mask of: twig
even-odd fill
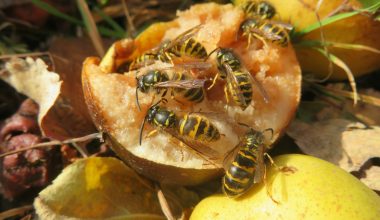
[[[332,64],[330,53],[325,43],[325,36],[323,30],[323,25],[322,25],[320,17],[318,12],[323,2],[323,0],[318,0],[317,5],[314,12],[317,18],[317,20],[320,26],[319,31],[320,29],[320,37],[323,44],[323,46],[322,46],[326,53],[329,64],[328,67],[328,72],[327,76],[323,79],[322,78],[322,82],[323,82],[329,79],[333,73],[333,62]]]
[[[81,0],[77,0],[77,3],[82,14],[83,19],[89,35],[96,50],[99,56],[104,56],[105,52],[101,38],[95,22],[90,11],[86,2],[87,1]]]
[[[175,220],[175,218],[166,199],[164,194],[162,190],[158,184],[156,184],[155,187],[157,191],[157,196],[162,210],[167,219],[171,220]]]
[[[55,141],[46,142],[33,145],[32,146],[16,150],[4,153],[0,155],[0,158],[13,154],[19,153],[25,151],[33,149],[41,148],[51,146],[57,145],[70,144],[78,142],[82,142],[94,139],[101,139],[102,137],[102,133],[95,133],[81,137],[71,139],[63,141],[53,140]]]
[[[134,25],[128,9],[127,4],[125,1],[126,0],[121,0],[123,6],[123,10],[127,21],[128,26],[127,29],[129,37],[135,37],[136,35],[136,29]]]
[[[26,205],[24,206],[23,206],[16,208],[5,211],[0,213],[0,219],[4,219],[19,215],[21,215],[28,211],[33,209],[33,206],[31,205]]]

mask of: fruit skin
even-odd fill
[[[357,179],[340,168],[330,163],[314,157],[304,155],[290,154],[280,156],[274,159],[275,163],[279,166],[287,166],[296,168],[295,173],[279,173],[272,165],[269,169],[267,176],[267,184],[265,188],[263,183],[255,185],[244,195],[240,198],[236,199],[231,199],[222,195],[213,195],[201,201],[195,208],[189,220],[222,219],[330,219],[371,219],[375,220],[380,218],[380,197]],[[268,195],[266,188],[272,193],[273,198],[279,202],[279,204],[274,203]]]
[[[380,22],[376,22],[369,16],[359,14],[352,17],[335,22],[322,28],[326,41],[353,44],[359,44],[368,46],[380,50],[380,41],[377,39],[380,34]],[[318,0],[289,0],[285,1],[281,0],[266,0],[274,5],[279,15],[276,19],[280,19],[290,23],[299,31],[317,22],[317,20],[314,9],[317,4]],[[364,51],[334,48],[330,47],[328,51],[342,60],[348,65],[352,72],[356,77],[370,73],[376,70],[380,69],[380,54]],[[326,58],[319,53],[309,48],[302,49],[296,47],[297,56],[301,65],[302,70],[309,73],[312,72],[316,76],[322,78],[326,77],[329,73],[328,68],[329,64]],[[338,0],[323,1],[319,11],[319,16],[322,19],[341,5],[343,1]],[[347,79],[345,72],[340,68],[334,65],[334,72],[330,79],[335,80]],[[320,31],[319,29],[304,36],[303,40],[320,40]],[[349,4],[355,8],[362,8],[361,3],[357,0],[351,0]],[[239,4],[245,0],[235,0],[233,4]]]
[[[101,66],[99,66],[100,60],[95,57],[88,57],[84,62],[82,73],[82,83],[84,92],[85,100],[94,123],[98,130],[104,132],[104,137],[106,141],[122,160],[138,172],[152,179],[165,184],[188,185],[197,185],[215,178],[222,174],[222,169],[218,168],[214,168],[194,169],[177,167],[158,163],[142,158],[132,154],[113,137],[115,132],[108,121],[108,119],[97,98],[94,90],[99,89],[92,84],[92,79],[100,75],[111,74],[103,72]]]

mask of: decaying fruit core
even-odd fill
[[[178,12],[178,18],[171,22],[150,27],[135,40],[125,40],[115,44],[100,64],[95,58],[88,58],[84,65],[83,72],[83,82],[86,100],[93,118],[99,129],[111,135],[122,147],[135,156],[154,163],[154,166],[166,165],[178,168],[180,176],[187,169],[214,170],[222,167],[223,156],[239,142],[239,138],[247,128],[237,125],[238,122],[244,123],[256,129],[261,130],[273,128],[275,136],[267,142],[273,143],[288,124],[293,116],[299,101],[300,95],[301,76],[300,69],[291,45],[285,48],[275,44],[268,42],[268,47],[264,47],[261,41],[255,39],[247,48],[247,40],[238,34],[239,26],[244,20],[244,12],[230,4],[222,5],[210,3],[192,6],[188,11]],[[213,122],[222,134],[220,140],[208,145],[220,153],[220,160],[211,162],[203,156],[198,155],[171,136],[161,131],[151,137],[144,137],[141,146],[139,144],[140,125],[149,107],[160,99],[161,95],[156,95],[152,92],[146,94],[139,92],[139,100],[141,107],[141,112],[137,108],[135,95],[136,87],[135,72],[116,73],[120,60],[125,59],[130,61],[145,50],[159,45],[160,41],[173,39],[185,31],[200,24],[204,24],[201,28],[193,37],[206,48],[208,53],[218,47],[231,48],[240,58],[244,66],[258,81],[262,85],[269,97],[269,103],[265,102],[256,85],[253,83],[253,100],[250,106],[243,111],[239,106],[234,105],[232,97],[226,110],[226,101],[223,89],[226,81],[218,80],[215,86],[209,90],[205,89],[206,96],[204,101],[198,104],[181,104],[167,97],[169,102],[164,106],[180,116],[190,112],[201,112]],[[213,78],[217,72],[214,53],[207,62],[212,64],[212,68],[201,71],[191,71],[192,75],[197,78]],[[158,61],[146,68],[163,68],[169,65]],[[147,124],[144,131],[145,136],[154,128]],[[137,170],[146,175],[143,168]],[[120,48],[121,44],[124,48],[124,53]],[[143,67],[139,73],[145,72]],[[139,163],[135,161],[130,163]]]

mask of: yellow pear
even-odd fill
[[[380,197],[373,191],[366,186],[353,176],[336,166],[330,163],[314,157],[303,155],[290,154],[277,157],[274,161],[277,166],[291,168],[294,172],[281,172],[273,166],[266,166],[269,168],[266,179],[266,184],[262,183],[254,185],[248,192],[241,197],[234,199],[229,198],[223,195],[213,195],[201,201],[195,208],[191,216],[190,220],[223,219],[231,220],[236,219],[242,220],[247,219],[332,219],[359,219],[363,220],[368,219],[380,219]]]

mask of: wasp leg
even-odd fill
[[[270,191],[269,185],[267,181],[267,172],[265,164],[264,167],[264,174],[263,178],[264,184],[266,188],[266,192],[269,197],[270,197],[272,201],[278,205],[279,203],[280,205],[280,202],[273,198],[273,196],[271,190]]]
[[[174,62],[172,57],[170,53],[168,52],[166,52],[164,53],[169,62],[173,65],[174,65]]]
[[[184,105],[184,103],[180,101],[176,98],[175,97],[174,92],[175,91],[171,90],[171,99],[177,102],[182,105]]]
[[[226,99],[226,104],[225,108],[228,113],[229,101],[229,96],[227,84],[224,86],[224,91]]]
[[[211,85],[206,89],[209,90],[213,87],[214,87],[215,83],[216,85],[216,80],[218,79],[219,75],[219,73],[217,73],[214,78]]]
[[[246,49],[249,49],[249,47],[252,41],[252,34],[248,34],[248,40]]]
[[[148,138],[152,136],[157,134],[159,132],[157,131],[159,130],[155,129],[153,130],[146,135],[145,138]]]
[[[282,173],[287,174],[285,175],[289,174],[294,173],[298,170],[294,167],[286,166],[281,166],[281,167],[276,164],[273,160],[269,154],[265,153],[264,154],[269,160],[272,166],[274,166],[275,169]]]
[[[263,42],[265,48],[269,48],[269,47],[265,39],[257,34],[253,33],[253,36]]]
[[[184,143],[180,141],[178,145],[178,139],[176,139],[173,137],[169,139],[169,142],[176,146],[179,145],[180,149],[179,148],[181,155],[181,161],[184,161],[184,155],[182,147],[187,147],[183,144]]]
[[[181,161],[184,161],[184,156],[182,148],[180,151],[181,153]],[[184,142],[180,142],[179,144],[181,148],[187,147],[182,143]]]

